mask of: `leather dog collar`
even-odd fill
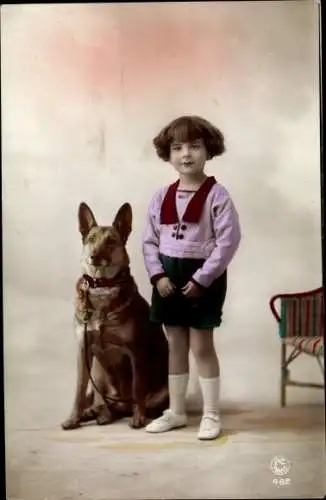
[[[90,288],[102,288],[111,286],[116,285],[119,280],[124,276],[124,273],[119,273],[118,275],[112,278],[104,278],[106,277],[98,278],[94,278],[86,274],[83,274],[83,278],[87,283]]]

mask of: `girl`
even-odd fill
[[[227,190],[211,176],[207,176],[204,171],[206,161],[225,152],[223,134],[208,121],[196,116],[183,116],[168,124],[153,141],[158,156],[175,168],[179,178],[176,182],[157,191],[150,203],[143,240],[143,254],[146,268],[153,287],[150,320],[164,324],[169,346],[169,381],[170,407],[157,419],[147,425],[146,432],[164,432],[186,425],[185,403],[189,374],[189,347],[192,352],[196,362],[203,399],[203,413],[197,439],[215,439],[220,433],[219,398],[220,373],[218,360],[213,343],[213,329],[221,324],[222,310],[226,294],[227,280],[227,268],[236,252],[241,238],[237,212]]]

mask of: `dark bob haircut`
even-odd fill
[[[172,142],[191,142],[202,138],[207,151],[207,159],[209,160],[216,156],[220,156],[225,152],[224,137],[220,130],[213,125],[209,121],[197,116],[182,116],[170,122],[166,127],[164,127],[161,131],[154,139],[153,142],[157,154],[163,161],[169,161],[170,157],[170,147]]]

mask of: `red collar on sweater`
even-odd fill
[[[216,182],[215,176],[209,176],[204,182],[191,199],[182,218],[183,222],[198,223],[201,217],[202,211],[208,195],[211,189]],[[173,224],[179,222],[176,205],[176,194],[180,181],[179,179],[174,184],[170,185],[164,199],[161,207],[160,220],[161,224]]]

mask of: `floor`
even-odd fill
[[[148,435],[142,430],[131,430],[125,421],[102,427],[90,424],[77,430],[65,432],[60,429],[60,424],[68,415],[72,401],[75,373],[71,366],[74,353],[74,341],[66,323],[71,308],[70,304],[56,304],[58,315],[46,310],[46,304],[36,306],[24,299],[17,302],[4,303],[5,337],[6,472],[7,500],[84,500],[220,498],[310,498],[323,497],[326,491],[325,430],[325,410],[323,404],[299,404],[290,399],[288,407],[281,409],[276,401],[254,401],[250,396],[232,402],[223,398],[221,405],[223,433],[216,441],[204,443],[196,440],[196,431],[200,417],[196,412],[196,400],[189,399],[190,422],[187,428],[156,436]],[[41,323],[36,311],[41,309],[44,315]]]
[[[7,431],[7,500],[61,500],[84,499],[91,500],[165,498],[173,499],[194,498],[278,498],[295,497],[314,498],[323,496],[326,491],[324,441],[324,412],[322,407],[298,407],[282,410],[242,407],[222,411],[224,432],[216,441],[204,443],[196,441],[196,429],[199,417],[192,414],[189,427],[158,436],[148,435],[142,431],[131,430],[125,421],[105,427],[91,425],[69,432],[63,432],[56,426],[45,428],[13,429]],[[271,469],[271,463],[274,457],[285,458],[291,469],[283,476],[274,475]]]

